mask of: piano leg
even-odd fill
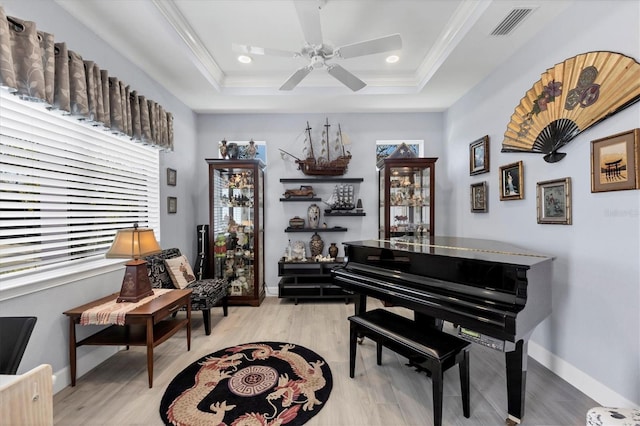
[[[357,294],[357,297],[355,298],[354,299],[355,315],[360,315],[367,311],[367,296],[364,294]]]
[[[506,420],[506,425],[513,425],[520,424],[524,414],[525,398],[527,361],[528,351],[528,340],[519,340],[516,344],[514,351],[505,352],[507,386],[508,398],[508,417]]]
[[[366,312],[367,308],[367,296],[364,294],[357,294],[357,297],[354,299],[355,315],[360,315]],[[364,341],[364,335],[357,335],[357,343],[361,345]],[[355,357],[353,363],[355,364]],[[355,354],[355,347],[354,349],[353,348]]]

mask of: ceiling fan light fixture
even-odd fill
[[[397,63],[399,60],[400,59],[398,55],[391,55],[386,58],[386,62],[390,64]]]
[[[248,64],[252,62],[252,58],[250,56],[244,55],[239,55],[237,58],[239,62],[240,62],[244,64]]]

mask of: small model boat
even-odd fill
[[[339,184],[341,185],[336,185],[331,195],[327,200],[323,202],[331,208],[327,211],[338,210],[336,211],[345,210],[352,210],[355,208],[354,197],[354,190],[353,185],[349,184]]]

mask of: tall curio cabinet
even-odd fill
[[[378,162],[379,182],[379,238],[387,240],[400,240],[410,242],[419,242],[434,235],[434,205],[435,165],[437,158],[387,158]]]
[[[264,250],[264,171],[265,165],[261,160],[207,159],[209,170],[209,222],[210,271],[214,277],[228,280],[230,284],[229,305],[244,305],[259,306],[265,297]]]

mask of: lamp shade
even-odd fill
[[[107,258],[131,258],[135,259],[160,252],[161,248],[155,238],[153,230],[149,228],[138,228],[137,224],[132,228],[118,230],[112,245],[106,254]]]
[[[137,222],[133,228],[118,230],[111,247],[106,254],[106,258],[125,258],[132,259],[125,264],[125,273],[119,297],[117,298],[117,302],[137,302],[146,297],[154,294],[147,273],[147,266],[144,260],[138,258],[161,252],[161,249],[155,238],[153,230],[148,228],[138,228]]]

